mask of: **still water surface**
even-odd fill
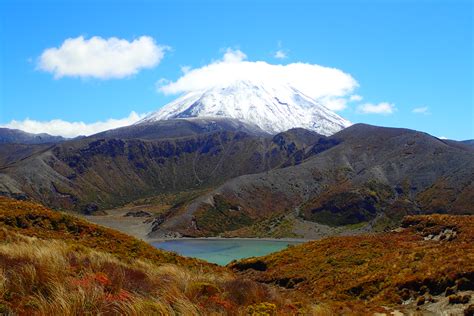
[[[153,242],[152,245],[160,249],[172,251],[184,256],[198,258],[221,265],[225,265],[235,259],[239,259],[264,255],[284,249],[289,245],[299,244],[299,241],[262,240],[242,239],[181,239],[177,240],[169,240],[161,242]]]

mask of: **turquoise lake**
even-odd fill
[[[225,265],[235,259],[239,259],[264,255],[284,249],[291,245],[298,244],[302,242],[294,241],[238,239],[180,239],[178,240],[169,240],[161,242],[153,242],[152,245],[162,250],[172,251],[184,256],[197,258],[221,265]]]

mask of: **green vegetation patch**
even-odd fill
[[[252,224],[253,220],[247,213],[243,212],[239,206],[229,203],[225,198],[220,195],[216,195],[214,198],[214,206],[205,206],[201,208],[194,213],[196,224],[198,229],[209,233],[215,235],[228,231],[235,230]]]
[[[303,215],[305,219],[327,225],[332,226],[339,226],[352,225],[373,220],[379,212],[380,212],[388,205],[388,201],[394,197],[392,189],[387,185],[374,181],[370,181],[357,188],[341,192],[337,191],[324,195],[308,203],[303,207],[305,211]]]

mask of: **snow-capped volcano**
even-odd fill
[[[204,91],[188,93],[147,116],[137,123],[151,122],[170,119],[202,117],[200,118],[225,117],[237,119],[247,123],[256,125],[266,132],[273,134],[297,127],[309,129],[324,135],[331,135],[352,124],[351,123],[293,87],[286,85],[279,85],[261,84],[249,81],[238,81],[230,85],[212,88]]]

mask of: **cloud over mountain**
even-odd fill
[[[78,122],[71,122],[59,119],[55,119],[48,121],[40,121],[28,119],[20,121],[13,120],[10,122],[1,126],[6,128],[19,129],[26,132],[33,133],[46,133],[51,135],[67,137],[70,138],[82,135],[88,136],[99,132],[124,126],[127,126],[132,124],[144,117],[144,115],[131,112],[127,117],[119,119],[108,119],[104,121],[99,121],[90,123]]]
[[[287,85],[294,87],[306,95],[314,99],[332,110],[340,110],[345,108],[346,99],[358,85],[357,81],[350,75],[338,69],[307,63],[300,62],[287,64],[271,64],[264,61],[248,61],[246,54],[239,50],[227,49],[222,59],[213,62],[207,65],[198,68],[190,69],[175,81],[163,80],[157,84],[159,91],[168,94],[175,94],[206,90],[217,87],[226,87],[237,81],[246,81]]]

